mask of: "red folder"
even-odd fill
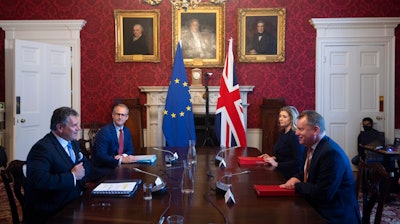
[[[238,156],[238,161],[240,165],[252,165],[265,164],[265,162],[263,158],[253,157]]]
[[[254,188],[258,196],[294,196],[298,195],[296,194],[294,189],[290,189],[280,188],[279,185],[254,185]]]

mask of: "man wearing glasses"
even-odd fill
[[[124,104],[115,104],[112,109],[112,116],[113,122],[106,125],[99,130],[95,137],[94,148],[92,155],[92,162],[95,167],[104,168],[114,168],[118,166],[122,163],[129,163],[136,162],[133,155],[134,151],[131,135],[129,128],[124,126],[129,116],[129,111],[128,107]]]

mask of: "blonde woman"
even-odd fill
[[[265,154],[258,156],[263,158],[265,162],[277,168],[287,179],[291,177],[296,174],[303,169],[304,163],[304,154],[305,150],[304,146],[300,144],[298,138],[295,134],[297,128],[296,124],[298,115],[299,115],[298,111],[295,107],[291,106],[285,106],[280,109],[279,116],[279,123],[281,130],[279,137],[274,147],[274,155]]]

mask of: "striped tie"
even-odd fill
[[[303,182],[307,182],[309,167],[311,158],[311,154],[313,150],[312,147],[309,147],[307,151],[307,157],[305,162],[304,171],[304,178]]]

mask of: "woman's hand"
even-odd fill
[[[278,164],[273,157],[269,157],[263,160],[267,161],[266,162],[274,167],[277,167],[278,165]]]
[[[265,159],[271,157],[269,155],[265,153],[266,154],[263,154],[257,157],[259,158],[263,158],[265,161]]]

